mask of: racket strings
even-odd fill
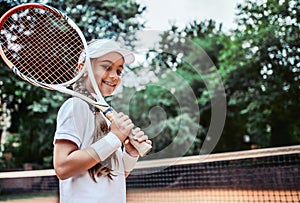
[[[45,41],[41,42],[45,45],[43,46],[51,46],[51,42],[54,42],[55,44],[56,50],[58,50],[57,56],[58,55],[67,54],[63,57],[59,57],[61,58],[55,57],[51,57],[52,60],[49,60],[49,64],[57,63],[61,66],[64,67],[67,65],[72,63],[73,62],[69,60],[67,61],[62,60],[65,59],[70,59],[69,53],[72,53],[69,47],[64,47],[62,46],[66,44],[62,41],[60,40],[63,38],[58,38],[56,37],[60,34],[59,33],[55,33],[52,35],[50,35],[49,39],[50,43],[46,44],[46,42]],[[66,76],[65,75],[65,74],[69,74],[69,72],[62,72],[60,68],[56,68],[54,69],[50,69],[54,72],[49,72],[50,74],[46,77],[49,77],[51,81],[63,81]],[[44,22],[50,25],[43,26],[42,29],[45,27],[51,26],[48,21],[46,21]],[[74,75],[70,74],[72,75],[68,75],[67,78],[71,78],[70,79],[74,77]],[[59,51],[64,49],[68,51],[65,53]],[[47,69],[47,67],[42,67],[42,72],[44,72],[44,69]],[[43,29],[41,32],[45,32]],[[59,60],[57,61],[53,61],[53,60]],[[69,34],[70,33],[66,34],[69,35]]]
[[[66,20],[56,13],[40,8],[27,8],[11,15],[4,23],[1,28],[0,36],[2,48],[6,56],[23,75],[33,80],[47,84],[60,84],[65,83],[73,79],[79,73],[78,66],[79,58],[84,48],[83,42],[77,32]]]
[[[60,33],[60,29],[51,29],[50,36],[49,41],[45,41],[49,43],[44,45],[49,47],[53,44],[56,49],[52,50],[51,49],[49,55],[54,55],[54,57],[50,57],[50,59],[49,64],[53,65],[57,63],[59,64],[59,66],[63,68],[71,64],[74,59],[74,58],[71,48],[70,44],[72,45],[76,42],[73,42],[74,37],[74,32],[72,33],[70,29],[65,33]],[[67,75],[71,73],[70,72],[60,68],[55,68],[51,73],[50,71],[49,77],[51,77],[51,80],[63,81],[66,78],[70,78],[71,80],[74,76],[74,72],[72,70],[71,75]],[[52,26],[50,24],[54,22],[45,21],[46,25],[41,27],[41,32],[45,32],[48,30],[43,30],[44,28],[49,29],[47,28]],[[75,66],[73,67],[76,67],[78,61],[77,60],[73,62],[75,62]],[[69,36],[69,40],[64,38],[64,36]],[[61,27],[65,26],[63,21]],[[68,44],[64,41],[68,40]],[[56,57],[58,56],[64,56],[62,57]],[[51,32],[54,31],[53,35]],[[75,34],[77,34],[76,31]]]

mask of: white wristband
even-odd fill
[[[125,149],[123,153],[123,158],[124,168],[125,172],[129,172],[132,171],[136,164],[139,157],[140,156],[134,157],[132,156],[127,153]]]
[[[122,143],[121,142],[117,136],[110,132],[104,137],[91,145],[91,149],[92,147],[98,155],[101,161],[103,161],[106,159],[114,152],[120,147],[121,147]]]

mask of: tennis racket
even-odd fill
[[[35,3],[27,3],[15,7],[11,9],[2,16],[0,20],[0,38],[1,46],[0,53],[4,61],[11,70],[22,79],[36,86],[51,90],[54,90],[77,97],[89,103],[102,111],[105,116],[112,122],[113,108],[106,102],[102,96],[94,78],[87,50],[87,43],[81,31],[75,23],[67,16],[58,10],[47,5]],[[97,97],[96,101],[69,88],[73,84],[81,78],[86,70],[88,73]],[[152,146],[145,142],[140,143],[133,138],[132,133],[130,133],[129,138],[130,142],[137,150],[142,157],[151,150]],[[78,63],[85,52],[85,64],[83,68],[78,69]]]

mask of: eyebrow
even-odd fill
[[[99,62],[107,62],[112,64],[113,62],[109,60],[105,59],[106,60],[102,60]]]

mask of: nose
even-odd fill
[[[116,71],[114,70],[110,70],[109,73],[109,77],[112,78],[117,78],[118,75]]]

